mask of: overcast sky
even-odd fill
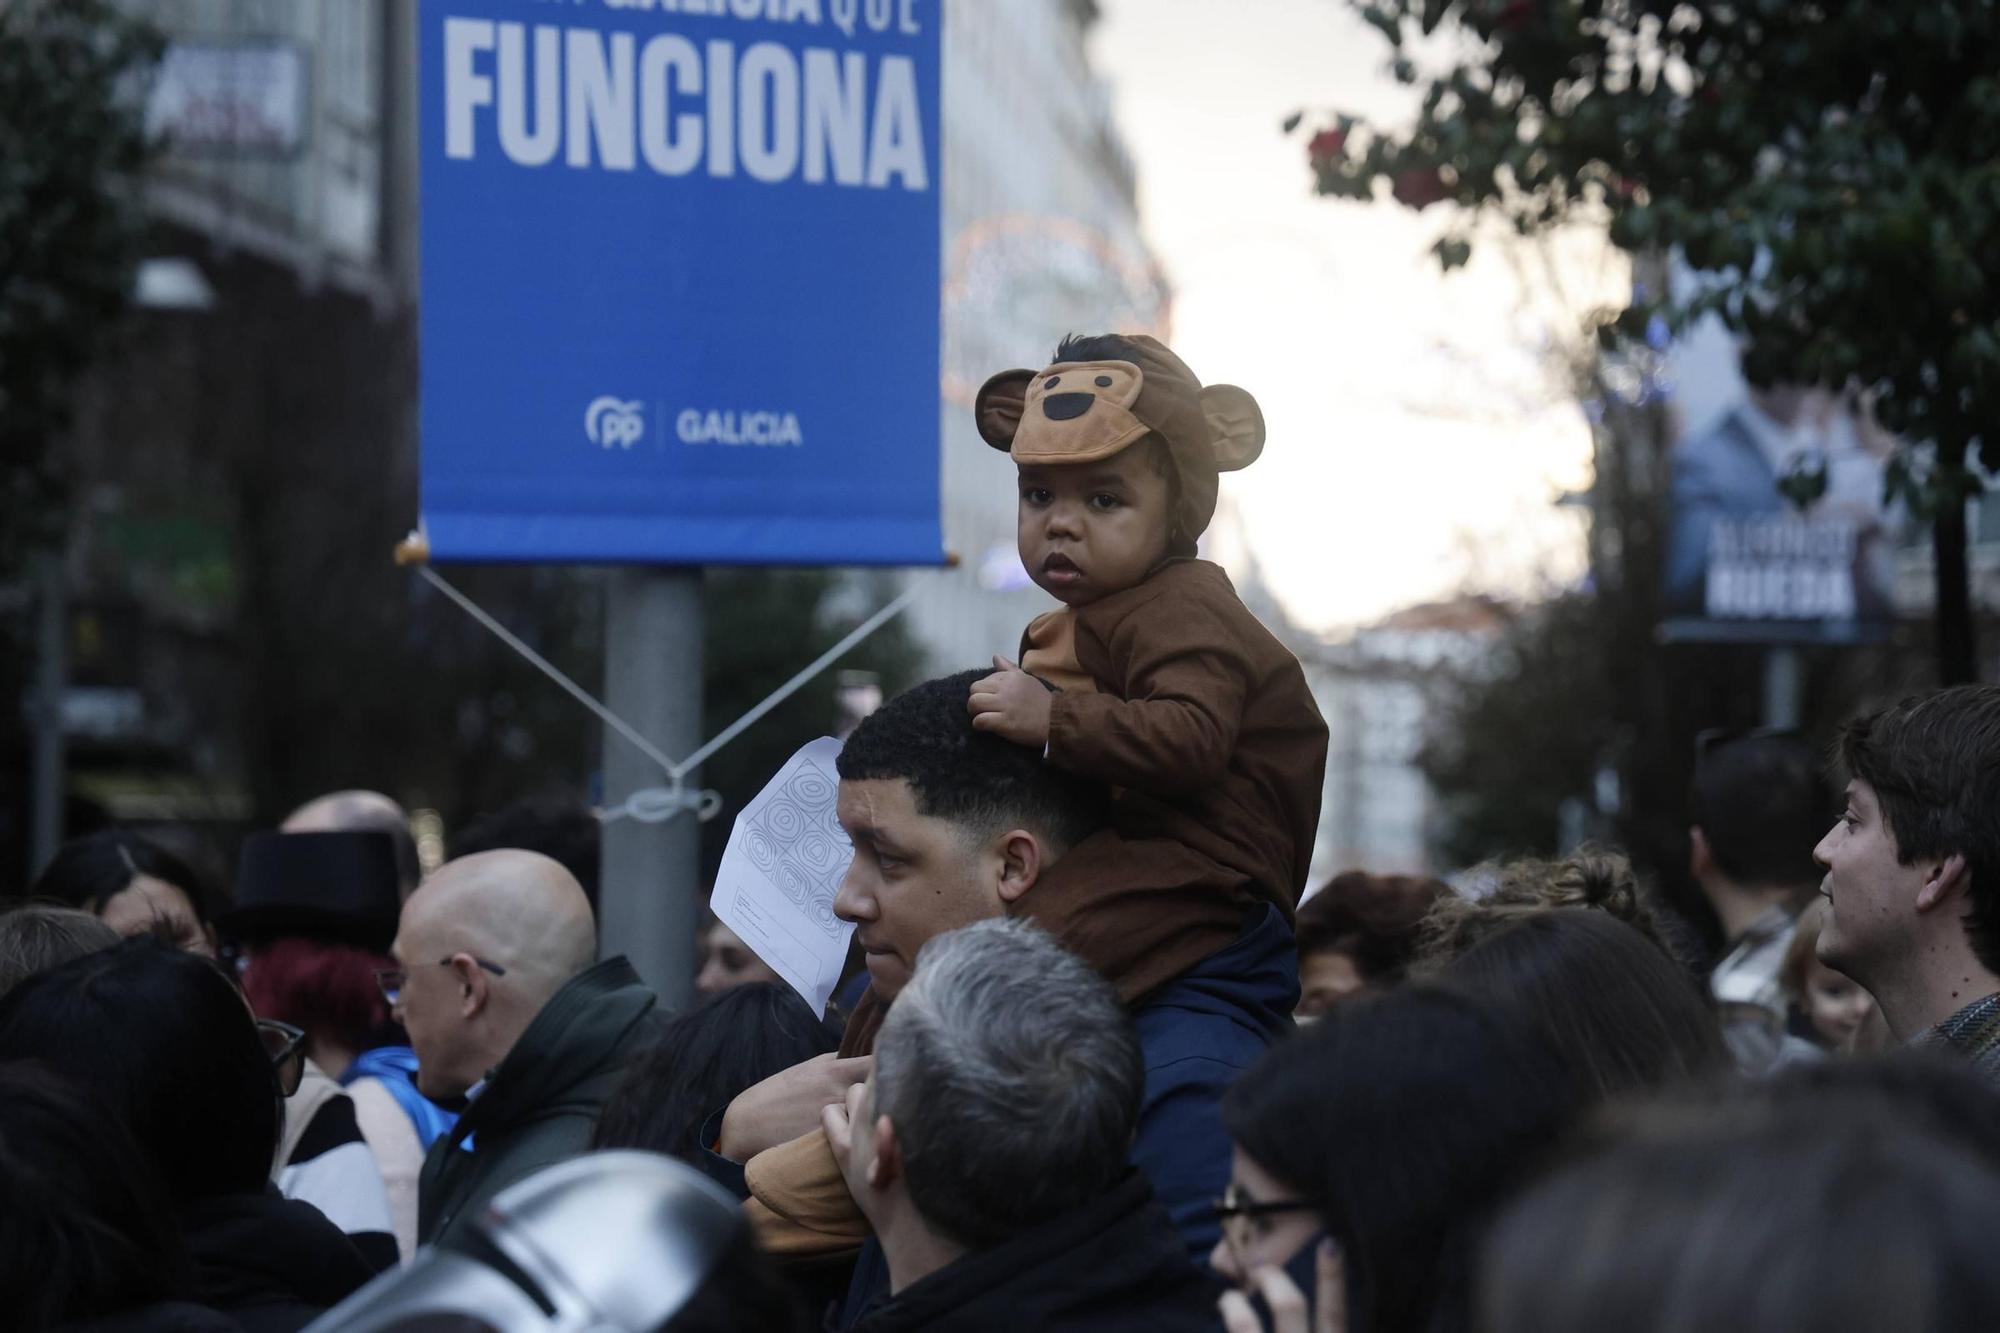
[[[1442,205],[1418,216],[1394,204],[1361,205],[1312,197],[1302,138],[1280,136],[1280,121],[1297,108],[1338,107],[1375,116],[1407,115],[1413,101],[1382,69],[1384,44],[1341,0],[1105,0],[1092,54],[1111,84],[1120,125],[1138,163],[1143,227],[1175,289],[1174,346],[1205,381],[1236,382],[1259,397],[1270,432],[1263,460],[1223,483],[1268,583],[1300,624],[1325,631],[1366,622],[1400,606],[1469,588],[1507,592],[1574,577],[1582,564],[1578,514],[1551,506],[1554,495],[1587,482],[1589,439],[1577,407],[1552,391],[1545,342],[1573,331],[1572,317],[1557,313],[1545,279],[1525,287],[1497,246],[1478,253],[1470,269],[1444,278],[1427,250],[1444,220]],[[1586,243],[1561,264],[1566,299],[1577,308],[1616,293],[1623,279]],[[1215,549],[1229,563],[1227,538]]]

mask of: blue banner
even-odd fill
[[[425,0],[420,9],[422,216],[422,517],[434,559],[642,563],[938,564],[943,556],[939,522],[940,4],[937,0]]]

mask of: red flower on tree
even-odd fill
[[[1534,16],[1536,7],[1533,0],[1509,0],[1500,10],[1496,18],[1496,26],[1504,31],[1517,32],[1527,27]]]
[[[1437,170],[1433,168],[1416,168],[1397,173],[1392,186],[1392,195],[1400,203],[1419,210],[1448,198],[1449,192]]]
[[[1334,128],[1320,131],[1313,136],[1308,144],[1308,155],[1311,162],[1316,165],[1339,155],[1343,149],[1348,137],[1346,129]]]

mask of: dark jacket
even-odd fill
[[[221,1196],[191,1203],[180,1210],[181,1227],[196,1268],[196,1300],[226,1314],[251,1333],[293,1333],[374,1277],[377,1271],[338,1228],[310,1205],[272,1193]]]
[[[1107,1194],[1054,1222],[992,1248],[967,1255],[868,1310],[854,1326],[855,1333],[896,1333],[933,1329],[967,1333],[1032,1330],[1207,1330],[1216,1327],[1216,1286],[1188,1260],[1171,1225],[1141,1174],[1131,1173]]]
[[[1194,1257],[1203,1263],[1220,1236],[1212,1205],[1229,1182],[1232,1148],[1219,1114],[1222,1095],[1277,1039],[1293,1030],[1291,1015],[1299,994],[1293,931],[1274,907],[1262,906],[1233,944],[1161,987],[1133,1012],[1146,1069],[1143,1102],[1130,1160],[1145,1173]]]
[[[161,1302],[117,1313],[56,1326],[55,1333],[242,1333],[244,1325],[208,1307],[178,1302]]]
[[[568,982],[551,997],[452,1128],[432,1145],[420,1173],[418,1239],[452,1248],[494,1194],[541,1169],[586,1153],[602,1106],[621,1079],[627,1062],[648,1036],[641,1022],[657,1000],[625,959],[621,957],[601,961]]]

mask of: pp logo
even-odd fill
[[[616,446],[628,449],[643,438],[645,427],[642,402],[638,400],[624,401],[612,396],[599,396],[588,405],[585,417],[586,434],[590,440],[606,449]]]

